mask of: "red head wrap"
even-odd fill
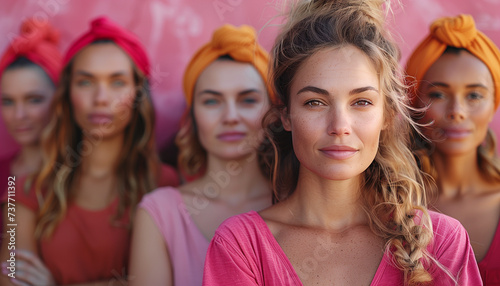
[[[126,52],[140,70],[148,77],[150,73],[150,65],[148,57],[143,46],[137,37],[133,34],[105,17],[100,17],[91,21],[90,30],[73,42],[68,50],[64,59],[64,65],[67,65],[72,58],[82,49],[88,45],[98,40],[102,40],[106,39],[112,41]]]
[[[34,19],[27,19],[21,26],[21,31],[20,36],[13,40],[11,44],[7,49],[0,61],[0,74],[12,63],[18,58],[25,57],[42,68],[56,85],[57,83],[62,63],[62,57],[57,47],[59,40],[59,34],[55,29],[46,22],[35,21]]]

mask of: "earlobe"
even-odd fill
[[[291,126],[290,117],[287,108],[284,108],[281,112],[281,116],[280,114],[282,124],[283,126],[286,131],[291,131]]]

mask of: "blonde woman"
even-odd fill
[[[412,123],[405,105],[406,97],[399,73],[397,48],[389,39],[384,28],[383,1],[342,0],[334,1],[302,1],[293,9],[285,26],[277,40],[272,53],[273,83],[282,104],[274,106],[264,119],[268,137],[275,147],[273,181],[277,203],[264,211],[246,213],[227,220],[218,228],[207,253],[203,285],[420,285],[428,283],[435,285],[481,285],[480,277],[467,234],[458,221],[444,215],[428,211],[425,206],[424,181],[407,143]]]

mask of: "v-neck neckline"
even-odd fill
[[[266,238],[275,251],[275,252],[285,264],[288,269],[292,275],[292,277],[298,285],[303,285],[303,284],[293,266],[291,262],[286,255],[284,251],[277,241],[264,219],[255,211],[250,211],[249,215],[254,217],[259,229],[263,230]],[[384,253],[373,278],[369,285],[377,285],[386,269],[388,264],[387,259],[388,254]]]

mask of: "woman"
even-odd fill
[[[264,211],[246,213],[227,220],[218,228],[207,253],[203,285],[421,285],[427,283],[434,285],[479,285],[480,278],[466,232],[457,221],[441,214],[426,211],[424,199],[424,181],[408,146],[408,135],[412,122],[404,106],[405,96],[398,69],[398,50],[385,33],[383,6],[384,1],[343,0],[333,1],[304,1],[294,8],[273,49],[273,83],[282,104],[274,106],[264,119],[269,139],[275,146],[275,161],[273,179],[277,203]]]
[[[425,112],[418,119],[422,126],[421,131],[428,141],[422,139],[416,142],[424,143],[416,146],[422,169],[433,176],[437,184],[436,197],[431,200],[433,208],[459,220],[468,232],[474,252],[485,285],[496,285],[500,283],[500,162],[496,154],[495,134],[487,127],[491,121],[500,101],[500,50],[485,35],[476,29],[473,18],[467,14],[454,17],[440,18],[431,25],[430,34],[417,48],[411,56],[407,65],[407,71],[412,87],[412,104],[418,108],[425,108]]]
[[[0,59],[0,93],[2,101],[1,110],[2,118],[9,133],[20,146],[20,150],[13,154],[8,155],[0,160],[0,167],[5,170],[0,173],[3,186],[0,190],[1,196],[7,188],[8,177],[12,176],[18,179],[35,173],[41,166],[42,158],[40,144],[40,139],[43,128],[47,125],[49,118],[49,109],[54,93],[62,63],[62,57],[58,49],[59,35],[57,31],[47,23],[42,23],[31,18],[21,24],[21,33],[11,44]]]
[[[145,51],[136,37],[106,18],[98,18],[92,22],[90,30],[75,41],[70,47],[64,59],[64,66],[54,103],[53,114],[43,141],[45,159],[43,167],[34,180],[33,188],[27,193],[18,191],[16,195],[16,268],[15,279],[10,279],[13,285],[108,285],[121,280],[126,273],[130,236],[130,218],[142,196],[159,185],[177,185],[177,178],[174,170],[160,165],[155,153],[154,134],[154,113],[147,83],[149,64]],[[8,252],[4,243],[2,260],[7,261]],[[2,285],[9,283],[3,277]]]
[[[264,147],[261,124],[262,117],[268,109],[272,96],[266,85],[268,58],[267,52],[257,43],[255,32],[250,26],[236,27],[225,25],[215,31],[211,40],[197,52],[187,67],[184,77],[184,90],[188,107],[176,140],[180,150],[179,165],[189,175],[198,175],[197,179],[179,188],[161,188],[146,196],[141,203],[135,219],[130,264],[130,285],[201,285],[204,261],[209,242],[219,224],[228,217],[251,210],[259,210],[271,205],[271,192],[266,169],[262,163],[264,158],[257,156],[257,150]]]

